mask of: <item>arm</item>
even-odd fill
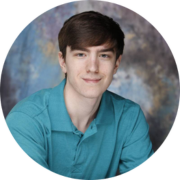
[[[35,119],[34,119],[27,115],[21,112],[11,112],[7,117],[6,121],[9,128],[13,136],[22,149],[33,159],[38,163],[48,169],[47,159],[46,142],[45,136],[45,132],[42,125]]]
[[[119,164],[119,170],[121,174],[131,170],[132,169],[136,167],[145,161],[153,154],[152,145],[152,144],[149,137],[149,127],[147,123],[144,115],[140,107],[138,106],[137,110],[132,112],[128,112],[131,114],[129,115],[130,121],[127,131],[129,131],[125,142],[122,151],[121,158]]]

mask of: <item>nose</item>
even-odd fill
[[[91,72],[95,73],[99,72],[99,65],[98,58],[96,56],[93,56],[89,57],[87,64],[86,70],[88,71],[86,72]]]

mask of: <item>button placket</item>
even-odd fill
[[[80,144],[87,138],[91,136],[97,132],[97,127],[94,121],[92,121],[90,125],[86,131],[79,144]]]
[[[79,141],[77,143],[75,150],[73,161],[71,171],[71,173],[76,173],[80,172],[79,167],[76,167],[77,161],[78,161],[79,153],[79,147],[80,149],[79,145],[81,141],[83,134],[84,133],[80,132],[72,123],[72,130],[74,135],[79,137]]]
[[[92,121],[89,126],[85,133],[84,134],[78,130],[75,126],[71,127],[73,128],[73,132],[75,136],[76,135],[80,137],[79,141],[78,142],[76,147],[74,156],[72,165],[71,169],[71,173],[81,173],[82,169],[82,167],[78,165],[78,161],[80,157],[81,158],[83,158],[79,156],[81,155],[80,152],[82,151],[80,151],[82,147],[81,148],[82,144],[82,143],[84,140],[97,132],[97,128],[95,122],[96,121]],[[87,152],[87,151],[86,147],[83,147],[83,151],[85,151],[82,153]],[[81,159],[81,161],[84,161],[84,158],[83,160]],[[80,164],[82,163],[80,162],[79,162]],[[84,157],[85,159],[85,156]]]
[[[71,169],[71,173],[80,173],[81,172],[81,168],[78,164],[78,161],[80,153],[80,149],[81,147],[79,145],[80,142],[82,138],[81,139],[82,135],[81,133],[81,136],[76,146],[74,157]]]

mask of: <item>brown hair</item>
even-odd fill
[[[117,23],[111,18],[98,12],[92,11],[88,11],[72,16],[72,17],[65,21],[63,26],[59,33],[58,37],[59,45],[59,49],[62,53],[64,59],[66,56],[66,46],[70,46],[73,51],[73,49],[77,49],[80,47],[88,47],[101,45],[106,43],[107,44],[112,48],[114,48],[116,53],[116,59],[118,59],[119,55],[123,54],[124,44],[124,34],[121,29],[118,23]]]

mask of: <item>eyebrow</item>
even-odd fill
[[[89,52],[91,51],[86,48],[81,47],[77,48],[71,49],[71,51],[80,50],[88,52]],[[97,52],[109,52],[110,51],[114,53],[114,48],[105,48],[107,49],[102,49]]]

